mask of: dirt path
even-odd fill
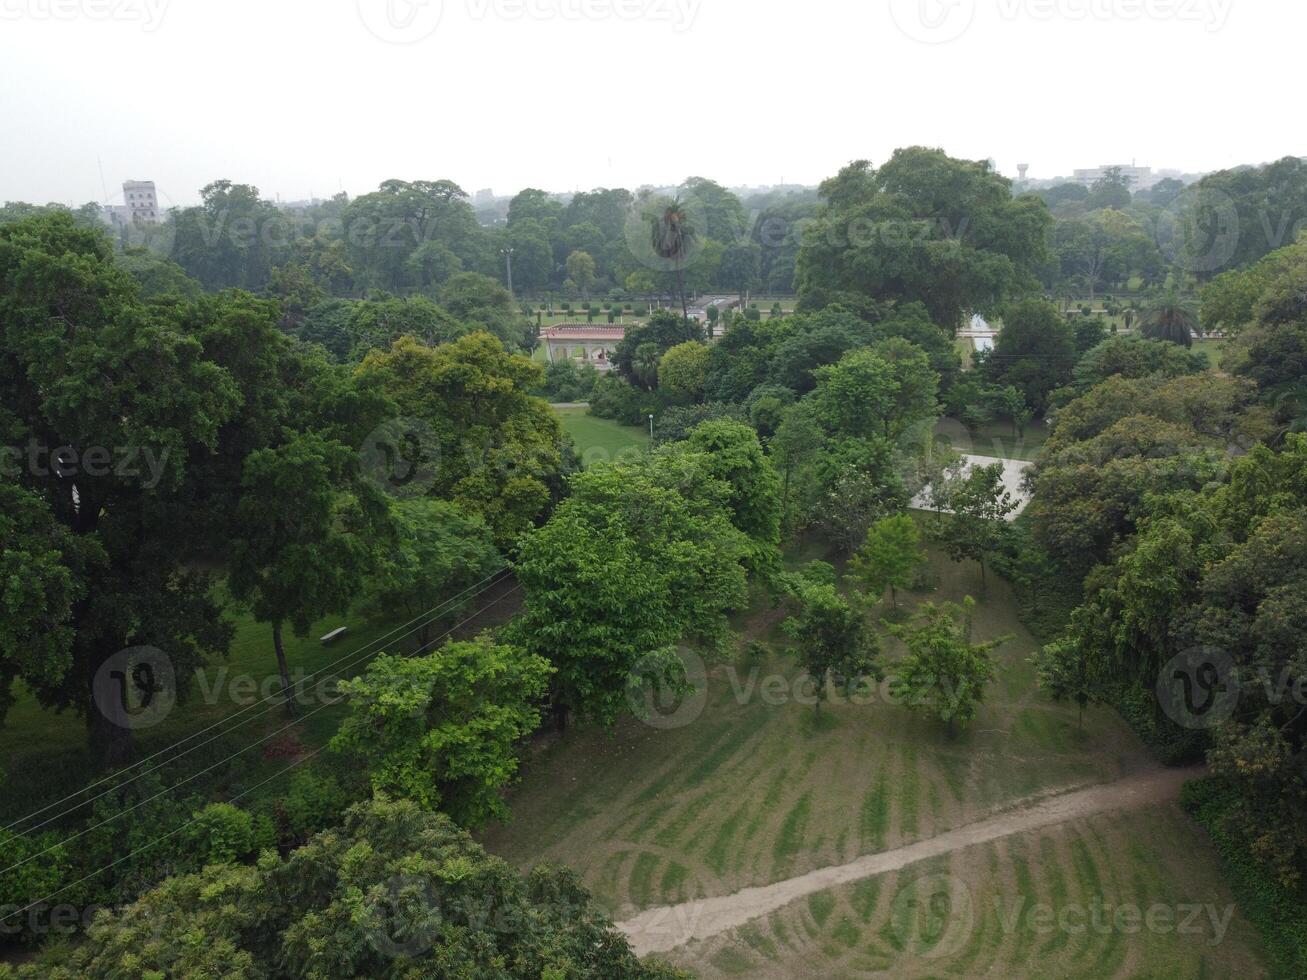
[[[769,885],[747,888],[734,894],[648,909],[616,927],[626,934],[638,956],[668,951],[693,940],[708,938],[768,914],[808,895],[886,872],[898,870],[916,862],[989,841],[1109,811],[1146,806],[1176,799],[1184,782],[1202,775],[1202,769],[1156,769],[1115,782],[1052,796],[903,847],[861,857],[846,864],[825,868]]]

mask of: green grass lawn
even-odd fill
[[[644,453],[650,442],[647,428],[626,426],[610,420],[589,415],[587,408],[562,408],[555,410],[566,433],[572,437],[583,465],[614,460],[635,453]]]
[[[1195,339],[1192,349],[1206,354],[1213,369],[1219,369],[1222,355],[1228,342],[1223,339]]]
[[[1114,712],[1091,707],[1081,728],[1074,708],[1053,704],[1037,689],[1029,658],[1037,643],[1019,621],[1008,586],[992,579],[972,618],[976,638],[1014,637],[998,650],[999,674],[986,703],[966,732],[951,738],[940,724],[878,695],[865,703],[827,703],[818,715],[794,696],[801,671],[783,651],[782,616],[762,594],[736,619],[741,641],[760,639],[771,651],[764,663],[728,662],[707,669],[703,712],[683,727],[660,729],[629,719],[611,733],[584,728],[540,740],[509,803],[514,819],[481,835],[489,850],[524,868],[545,859],[569,864],[619,921],[641,908],[721,895],[799,875],[960,827],[1038,794],[1116,779],[1152,766],[1146,749]],[[672,961],[703,976],[829,977],[834,976],[969,976],[992,969],[1005,976],[1200,976],[1202,972],[1168,973],[1168,963],[1205,964],[1206,976],[1257,975],[1248,928],[1239,917],[1220,949],[1204,950],[1182,936],[1090,936],[1053,949],[1051,937],[973,930],[958,951],[937,963],[923,961],[886,932],[894,895],[921,867],[910,868],[803,901],[733,932],[675,951]],[[970,887],[983,914],[995,899],[1156,897],[1156,901],[1230,901],[1209,846],[1177,806],[1168,805],[1117,819],[1085,822],[954,853],[944,865]],[[981,594],[978,569],[931,554],[934,592],[899,597],[905,605]],[[896,641],[885,645],[887,670],[902,652]]]

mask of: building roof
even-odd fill
[[[600,325],[581,323],[561,324],[542,329],[540,336],[544,339],[589,340],[621,340],[625,337],[626,327],[621,325]]]

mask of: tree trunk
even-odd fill
[[[100,699],[91,697],[86,716],[87,724],[88,747],[92,757],[96,759],[101,769],[108,770],[120,769],[132,762],[136,753],[132,730],[124,724],[125,710],[122,718],[110,718],[100,708],[99,702],[106,699],[103,693]]]
[[[892,607],[897,610],[897,604],[896,587],[891,583],[890,588],[892,600]]]
[[[274,646],[288,714],[290,718],[295,718],[298,714],[291,685],[287,661],[282,640],[281,624],[276,622],[273,626]]]
[[[684,278],[684,273],[678,258],[676,267],[678,287],[682,304],[684,320],[688,322],[688,303],[686,293]]]

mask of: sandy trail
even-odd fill
[[[1183,783],[1204,774],[1201,768],[1152,770],[1114,782],[1052,796],[905,846],[859,858],[842,865],[823,868],[773,884],[747,888],[733,894],[648,909],[629,920],[617,924],[639,956],[671,950],[693,940],[709,938],[782,908],[796,899],[882,873],[898,870],[920,861],[971,846],[1105,812],[1147,806],[1176,799]]]

